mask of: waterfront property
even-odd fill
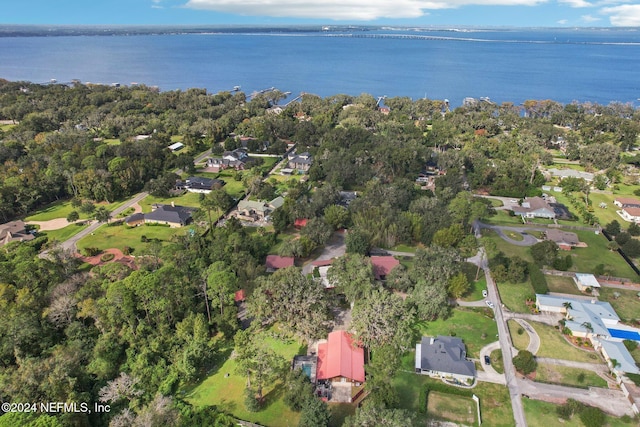
[[[422,341],[416,344],[415,367],[415,371],[418,373],[451,381],[468,384],[472,383],[476,376],[476,370],[474,362],[467,359],[466,354],[466,347],[460,338],[442,335],[435,337],[422,337]]]

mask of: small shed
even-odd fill
[[[575,282],[579,290],[584,292],[588,288],[600,288],[601,286],[595,276],[591,274],[580,273],[576,273],[574,278],[574,282]]]

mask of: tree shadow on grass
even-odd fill
[[[285,386],[281,383],[277,383],[272,390],[263,395],[263,402],[261,410],[265,410],[275,402],[284,397],[285,390]]]

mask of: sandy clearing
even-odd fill
[[[40,226],[40,231],[46,231],[57,230],[65,227],[70,224],[65,218],[57,218],[52,220],[44,221],[28,221],[27,224],[32,225],[36,225]]]

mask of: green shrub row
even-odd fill
[[[549,289],[544,275],[540,269],[533,263],[529,263],[528,267],[530,280],[533,288],[536,293],[540,294],[544,294],[548,293]]]

